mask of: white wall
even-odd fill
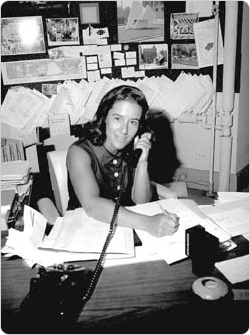
[[[231,174],[236,174],[249,164],[249,10],[248,6],[244,1],[243,5],[242,42],[241,76],[240,93],[236,93],[234,100],[234,108],[232,113],[233,117],[233,125],[231,130],[232,138]],[[174,133],[178,156],[184,168],[202,170],[209,170],[211,129],[204,129],[201,123],[180,123],[176,120],[172,125]],[[214,171],[220,173],[220,131],[217,129],[215,140],[215,148]],[[222,93],[217,93],[217,111],[222,112]]]

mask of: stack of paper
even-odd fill
[[[200,206],[200,208],[204,214],[206,214],[218,226],[228,233],[232,237],[244,234],[249,234],[249,195],[244,194],[239,196],[240,200],[234,200],[236,196],[234,193],[231,196],[231,201],[229,201],[230,197],[230,192],[225,196],[226,201],[217,202],[215,206],[210,206],[208,205],[204,206]]]
[[[47,266],[69,261],[88,260],[98,259],[109,231],[109,225],[105,223],[97,221],[87,215],[82,208],[66,212],[65,216],[58,218],[49,235],[45,237],[45,232],[47,220],[41,214],[30,207],[25,205],[24,210],[24,231],[19,231],[14,229],[10,229],[5,246],[1,250],[6,256],[17,255],[23,258],[30,267],[36,264]],[[119,258],[134,257],[134,246],[133,231],[129,228],[117,227],[115,234],[107,250],[107,259]]]
[[[29,181],[31,166],[29,161],[19,160],[17,161],[10,161],[1,163],[1,189],[17,188],[17,185],[21,185],[25,184]]]
[[[166,209],[169,212],[177,214],[180,220],[180,224],[179,228],[175,234],[159,238],[152,236],[146,232],[141,230],[137,230],[138,235],[142,241],[143,245],[147,250],[150,255],[157,255],[162,259],[163,259],[169,264],[178,261],[187,257],[185,250],[185,230],[196,225],[201,225],[210,233],[219,238],[220,243],[229,239],[230,239],[230,235],[225,232],[217,226],[199,210],[197,205],[193,201],[189,200],[170,199],[160,200],[160,201],[137,205],[129,208],[129,209],[141,214],[154,215],[162,212],[162,208]]]

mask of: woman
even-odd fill
[[[178,219],[176,215],[167,213],[150,216],[135,213],[126,208],[122,207],[152,201],[154,193],[148,174],[148,157],[151,146],[151,133],[146,131],[146,114],[148,110],[148,105],[144,94],[137,88],[124,85],[113,89],[104,96],[99,105],[94,120],[86,124],[83,129],[83,137],[69,148],[67,157],[68,185],[70,197],[68,211],[82,206],[88,214],[98,220],[110,223],[115,206],[114,202],[118,197],[121,186],[122,172],[126,168],[122,195],[120,202],[122,206],[119,208],[117,224],[121,226],[144,230],[156,237],[173,234],[178,228]],[[130,158],[135,149],[141,149],[141,154],[135,167]]]

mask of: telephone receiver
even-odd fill
[[[131,163],[133,167],[137,167],[136,166],[140,157],[142,153],[142,149],[140,148],[136,148],[138,149],[133,150],[130,154],[129,156],[130,162]],[[152,131],[147,130],[143,132],[139,135],[139,138],[142,134],[142,133],[146,132],[150,132],[151,134],[151,140],[150,138],[151,143],[155,141],[155,137]]]

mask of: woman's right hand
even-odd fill
[[[178,230],[179,224],[179,219],[177,215],[176,214],[168,213],[161,214],[157,214],[152,216],[149,224],[146,229],[148,233],[156,237],[161,237],[167,235],[172,235]]]

